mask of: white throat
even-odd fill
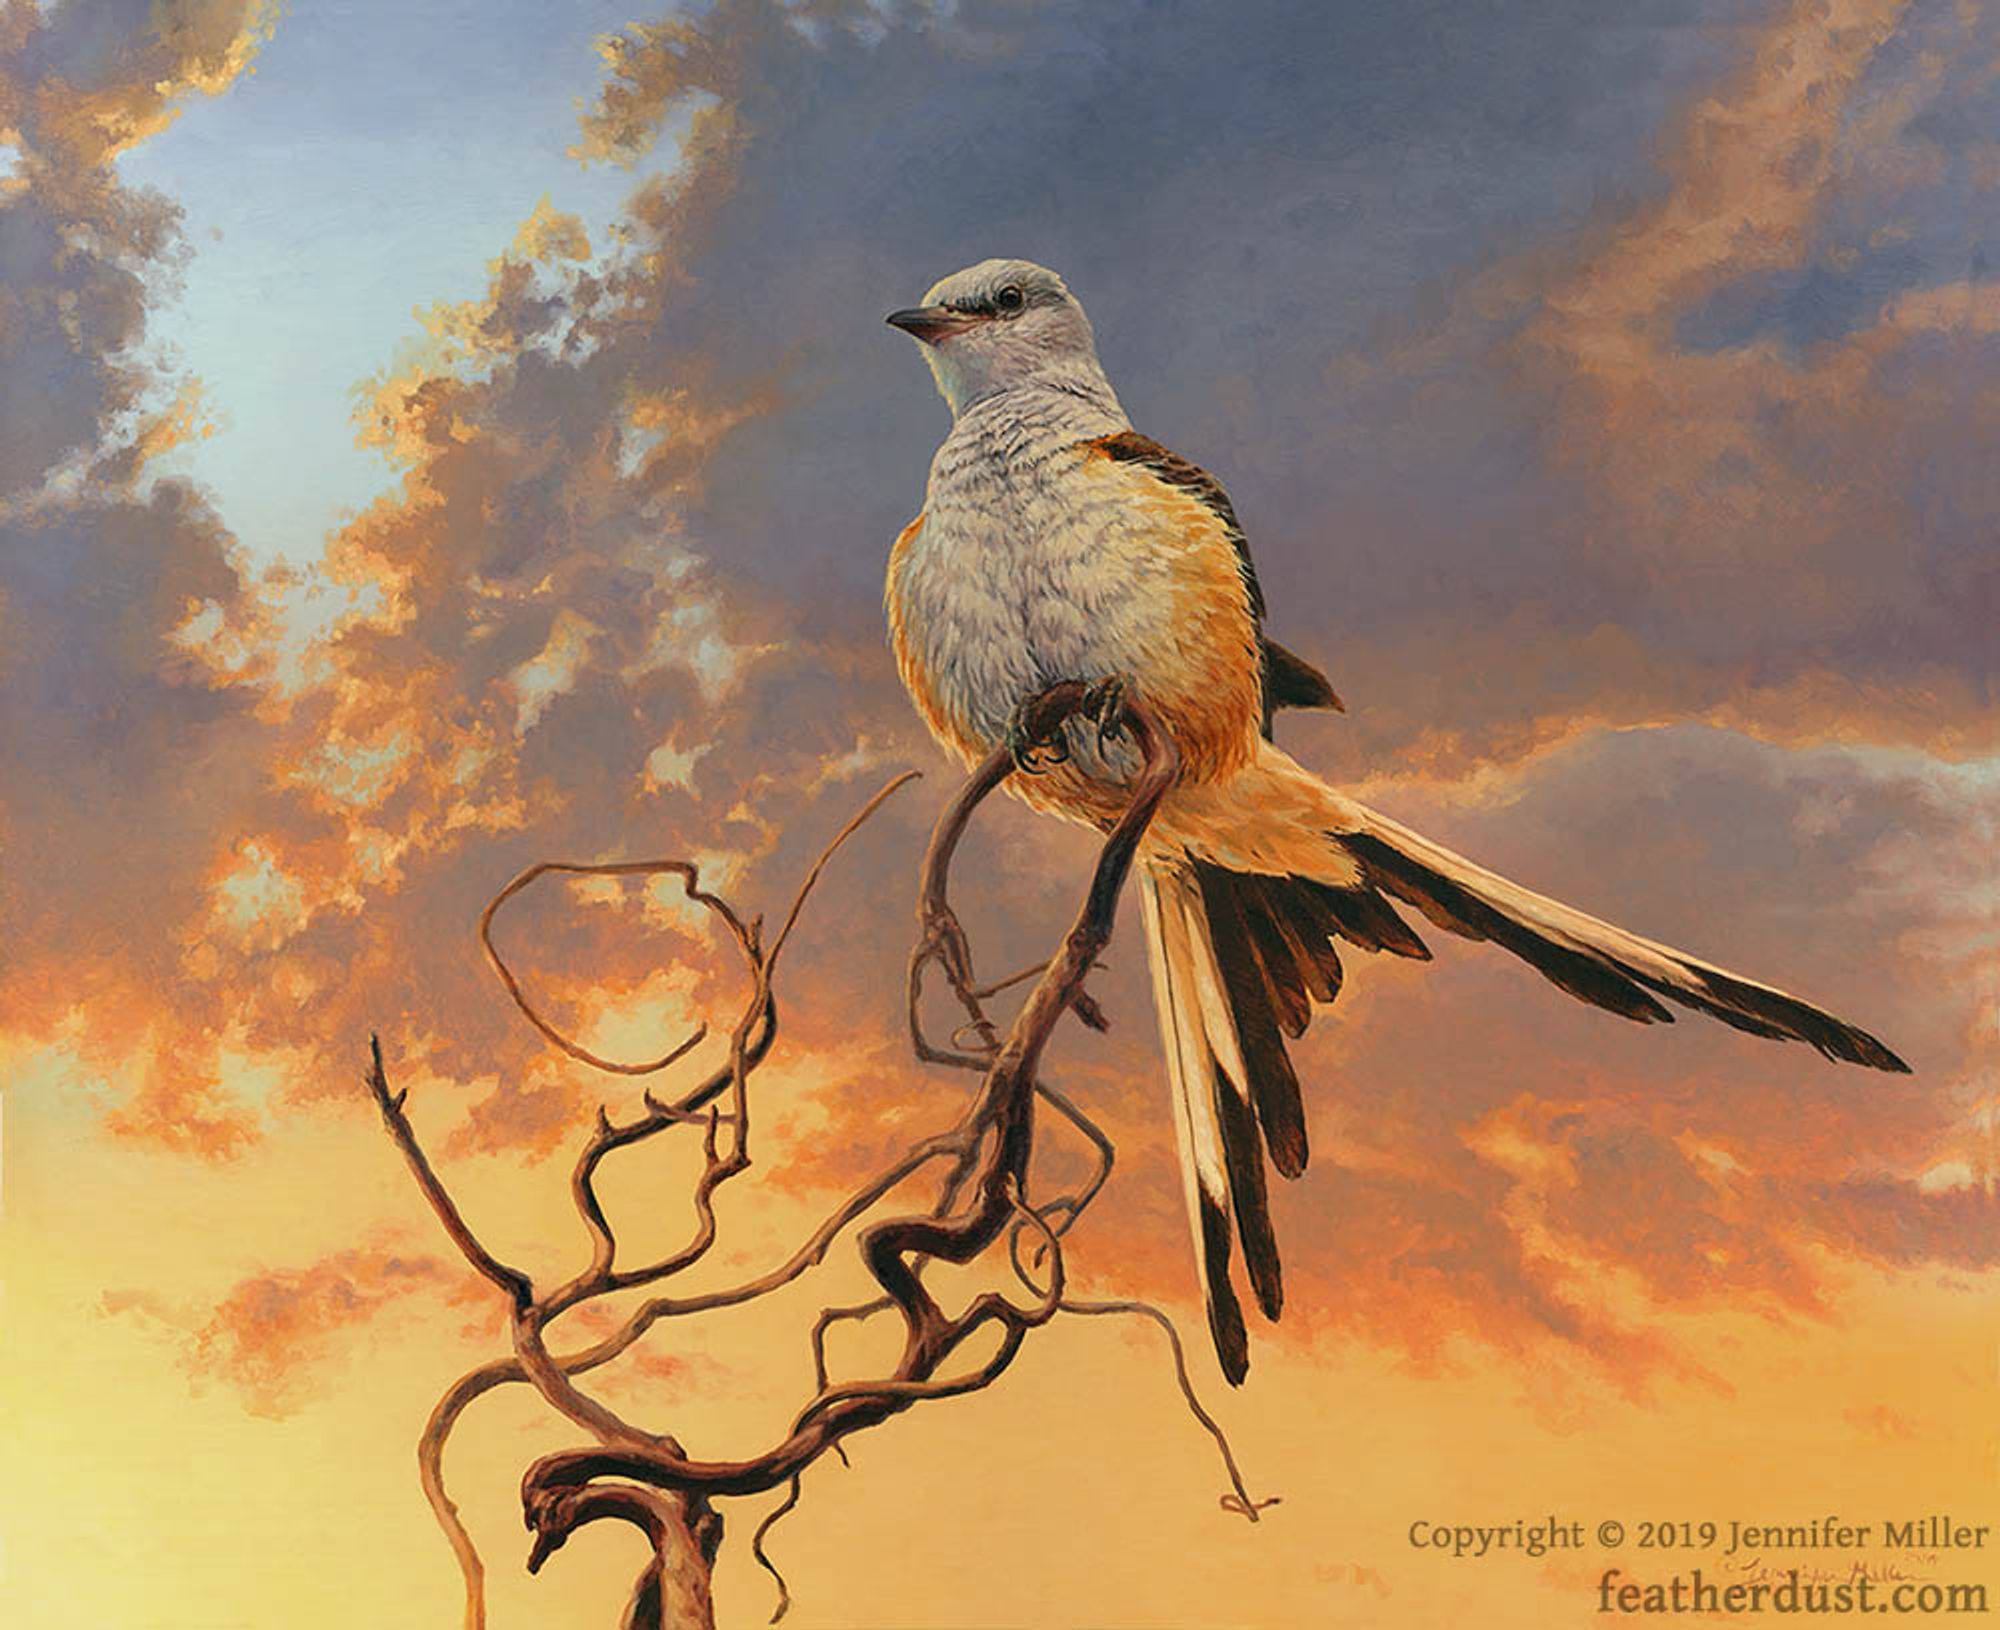
[[[1072,397],[1089,406],[1123,419],[1123,408],[1095,356],[1087,353],[1038,358],[1034,367],[1018,371],[966,365],[966,359],[953,356],[949,340],[943,345],[926,349],[925,357],[938,389],[956,419],[975,406],[1016,391]]]

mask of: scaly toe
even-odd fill
[[[1125,734],[1124,716],[1128,689],[1124,678],[1110,676],[1092,685],[1086,695],[1082,711],[1095,723],[1098,746],[1101,752],[1111,740]]]

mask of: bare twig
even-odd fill
[[[532,1300],[532,1287],[527,1275],[497,1260],[475,1236],[420,1147],[405,1111],[407,1089],[392,1094],[386,1080],[379,1037],[370,1035],[371,1068],[366,1080],[391,1137],[401,1152],[418,1185],[450,1237],[472,1267],[506,1293],[515,1309],[526,1307]]]
[[[1147,1319],[1164,1331],[1170,1345],[1177,1382],[1190,1413],[1215,1441],[1233,1491],[1219,1498],[1222,1508],[1256,1523],[1261,1510],[1280,1504],[1280,1496],[1257,1501],[1249,1495],[1225,1432],[1200,1402],[1187,1367],[1183,1345],[1173,1322],[1163,1311],[1145,1302],[1130,1300],[1088,1302],[1063,1299],[1059,1311],[1080,1316],[1134,1316]]]
[[[920,772],[908,771],[896,777],[872,797],[834,837],[811,867],[800,885],[767,957],[767,967],[774,967],[798,919],[805,902],[833,854],[875,811],[886,799],[908,783],[920,778]]]
[[[486,1392],[509,1381],[526,1379],[516,1360],[502,1359],[483,1365],[461,1378],[438,1400],[418,1442],[419,1480],[429,1504],[459,1563],[466,1590],[463,1630],[485,1630],[484,1568],[477,1549],[444,1485],[442,1455],[451,1433],[464,1409]]]
[[[566,1055],[606,1073],[633,1076],[657,1073],[686,1055],[705,1037],[703,1026],[655,1060],[628,1064],[603,1058],[561,1034],[533,1006],[492,941],[492,922],[499,908],[542,876],[553,873],[582,876],[647,876],[671,874],[681,876],[686,894],[724,917],[742,942],[747,930],[723,900],[698,890],[695,865],[677,858],[660,860],[607,863],[538,862],[514,877],[484,908],[478,922],[479,939],[488,959],[514,1004],[542,1036]]]
[[[796,1508],[801,1496],[801,1479],[795,1475],[789,1482],[787,1493],[782,1502],[763,1518],[754,1532],[751,1546],[753,1558],[771,1576],[778,1593],[778,1600],[769,1621],[774,1625],[784,1618],[791,1604],[789,1589],[783,1575],[770,1558],[764,1545],[770,1532],[780,1520]]]
[[[731,1033],[728,1061],[674,1097],[645,1092],[643,1113],[622,1123],[602,1109],[571,1174],[572,1198],[590,1246],[589,1260],[569,1281],[537,1297],[526,1276],[494,1259],[473,1235],[419,1147],[375,1048],[370,1083],[386,1124],[441,1221],[470,1263],[510,1297],[514,1354],[468,1372],[438,1401],[418,1447],[423,1486],[466,1578],[468,1630],[483,1627],[483,1565],[442,1480],[443,1448],[466,1407],[492,1388],[525,1380],[596,1443],[544,1457],[528,1470],[521,1489],[534,1571],[585,1522],[617,1518],[645,1532],[654,1553],[635,1585],[624,1622],[629,1630],[710,1626],[709,1575],[722,1530],[714,1499],[784,1488],[786,1497],[758,1524],[751,1551],[777,1582],[779,1617],[791,1598],[763,1543],[774,1524],[798,1504],[801,1474],[828,1450],[845,1458],[845,1439],[919,1403],[980,1390],[1008,1369],[1028,1333],[1063,1313],[1140,1312],[1167,1330],[1189,1408],[1218,1441],[1242,1513],[1257,1517],[1220,1430],[1195,1399],[1172,1324],[1146,1305],[1069,1300],[1062,1239],[1108,1180],[1115,1150],[1090,1117],[1036,1074],[1051,1033],[1066,1011],[1101,1029],[1104,1019],[1083,984],[1111,935],[1114,907],[1149,821],[1180,767],[1172,744],[1143,705],[1127,700],[1122,723],[1145,759],[1124,814],[1105,838],[1085,903],[1053,959],[988,986],[976,984],[970,945],[947,899],[950,864],[975,809],[1015,768],[1001,752],[974,771],[936,824],[924,863],[919,944],[910,961],[907,996],[913,1045],[920,1058],[978,1072],[981,1084],[951,1130],[926,1138],[840,1203],[786,1260],[756,1277],[714,1290],[650,1297],[606,1337],[564,1355],[547,1345],[550,1325],[586,1300],[671,1279],[707,1256],[717,1239],[716,1191],[750,1165],[751,1076],[776,1039],[772,972],[814,885],[841,844],[909,775],[888,784],[829,843],[808,871],[768,949],[759,926],[701,887],[692,862],[670,860],[600,864],[542,863],[513,878],[480,916],[480,941],[513,1002],[543,1036],[573,1059],[623,1076],[657,1072],[684,1055],[704,1032],[645,1065],[607,1062],[562,1036],[536,1012],[491,941],[496,910],[541,875],[679,875],[686,894],[723,922],[743,958],[751,985]],[[745,1460],[696,1461],[670,1437],[636,1427],[577,1386],[577,1377],[622,1355],[658,1321],[748,1302],[789,1284],[823,1260],[836,1237],[859,1224],[859,1249],[880,1293],[864,1303],[822,1310],[812,1329],[815,1389],[779,1441]],[[642,1267],[620,1267],[616,1234],[595,1189],[602,1161],[679,1126],[701,1128],[703,1163],[694,1191],[695,1229],[682,1247]],[[1037,1102],[1049,1104],[1092,1145],[1092,1168],[1076,1191],[1032,1204],[1027,1195]],[[832,1323],[891,1312],[902,1319],[902,1351],[886,1375],[834,1382],[828,1372],[824,1336]],[[1000,1247],[1028,1300],[986,1291],[954,1317],[923,1284],[933,1262],[967,1263]],[[966,1044],[940,1049],[925,1041],[920,1020],[923,974],[939,966],[965,1016]],[[940,1159],[948,1163],[925,1210],[866,1223],[880,1202]],[[1035,983],[1004,1033],[983,1003],[1030,978]],[[1083,702],[1081,685],[1051,691],[1046,711],[1055,722]]]

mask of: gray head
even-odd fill
[[[1022,259],[989,259],[944,278],[929,290],[921,306],[892,313],[886,320],[919,340],[938,387],[955,415],[988,396],[1026,386],[1060,390],[1118,407],[1097,360],[1092,328],[1080,304],[1055,272]]]

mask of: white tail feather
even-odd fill
[[[1204,916],[1182,871],[1155,862],[1140,868],[1140,891],[1155,998],[1175,1109],[1175,1123],[1187,1206],[1208,1317],[1225,1374],[1239,1382],[1248,1358],[1240,1308],[1228,1277],[1232,1198],[1218,1099],[1215,1059],[1222,1050],[1237,1051],[1226,1002],[1204,995],[1204,985],[1214,985],[1213,953]]]
[[[1210,1093],[1205,1089],[1209,1065],[1204,1019],[1194,993],[1193,954],[1176,874],[1149,866],[1141,872],[1141,896],[1149,939],[1149,959],[1163,1042],[1185,1139],[1182,1150],[1191,1204],[1198,1184],[1227,1199],[1227,1183],[1219,1129],[1214,1123]]]

